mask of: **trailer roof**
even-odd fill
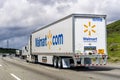
[[[37,30],[33,32],[32,33],[32,34],[41,30],[54,24],[66,19],[72,17],[83,17],[87,18],[92,17],[102,17],[106,18],[106,15],[102,15],[94,14],[72,14],[70,15],[69,15],[65,17],[54,22],[42,27]]]

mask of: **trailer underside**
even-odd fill
[[[106,65],[107,61],[107,57],[109,56],[105,55],[81,55],[77,54],[69,55],[70,56],[66,55],[68,56],[64,55],[60,55],[56,54],[58,55],[31,55],[27,56],[27,61],[32,62],[38,62],[46,64],[48,64],[52,65],[57,68],[67,68],[81,66],[89,66],[87,67],[92,66],[97,66]]]

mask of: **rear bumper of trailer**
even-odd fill
[[[107,64],[107,60],[108,56],[106,55],[74,55],[73,60],[74,60],[74,64],[71,64],[71,66],[97,66],[106,65]]]

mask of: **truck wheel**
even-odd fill
[[[30,61],[26,60],[27,63]]]
[[[54,57],[53,62],[53,66],[56,68],[58,68],[58,58],[56,57]]]
[[[58,62],[58,68],[61,69],[63,68],[62,59],[63,58],[59,57]]]

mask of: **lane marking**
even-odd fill
[[[2,66],[0,63],[0,68]]]
[[[12,76],[17,80],[22,80],[20,78],[15,75],[11,73],[9,74]]]

